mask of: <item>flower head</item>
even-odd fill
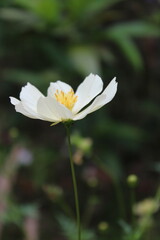
[[[47,96],[45,96],[35,87],[29,83],[23,87],[20,93],[20,100],[10,96],[11,103],[15,106],[15,111],[19,112],[28,117],[35,119],[39,119],[51,122],[56,124],[60,122],[80,120],[90,113],[97,110],[112,100],[116,93],[117,89],[117,85],[116,78],[112,80],[102,93],[101,92],[103,88],[103,83],[100,77],[97,75],[90,74],[90,75],[86,77],[84,81],[80,84],[75,93],[70,85],[60,81],[50,83],[48,90]]]

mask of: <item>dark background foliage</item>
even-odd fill
[[[0,165],[1,169],[0,182],[0,239],[4,240],[13,239],[26,239],[30,240],[43,239],[69,239],[75,239],[74,204],[71,176],[65,137],[65,130],[62,124],[52,127],[47,122],[29,119],[15,112],[14,108],[9,101],[9,96],[18,96],[22,86],[29,82],[36,86],[45,94],[50,83],[59,79],[72,85],[75,89],[90,72],[98,74],[102,77],[105,87],[115,75],[118,82],[118,92],[112,102],[98,111],[75,123],[72,130],[73,149],[78,181],[81,213],[84,229],[84,240],[103,239],[118,240],[151,239],[158,240],[160,233],[158,229],[160,223],[158,213],[152,210],[146,218],[146,213],[143,208],[149,209],[156,203],[159,180],[160,165],[159,161],[160,151],[159,145],[160,139],[159,84],[160,73],[159,69],[160,63],[159,53],[160,21],[159,1],[153,0],[132,1],[126,0],[27,0],[0,0],[0,115]],[[136,202],[143,201],[140,209],[136,216],[136,223],[134,228],[131,221],[130,198],[131,190],[125,179],[131,174],[138,175],[138,185],[135,190]]]

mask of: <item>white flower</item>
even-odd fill
[[[102,93],[100,94],[103,88],[103,83],[100,77],[97,75],[90,74],[90,75],[86,77],[84,81],[80,84],[75,94],[71,86],[63,82],[59,81],[51,83],[49,87],[47,96],[45,96],[35,87],[29,83],[24,87],[23,86],[20,95],[20,100],[10,96],[11,103],[15,106],[15,111],[19,112],[28,117],[35,119],[39,119],[55,123],[63,122],[71,120],[79,120],[83,118],[90,113],[97,110],[112,100],[116,93],[117,89],[117,85],[116,78],[113,79]],[[94,101],[91,103],[92,99]],[[87,104],[88,106],[84,108]]]

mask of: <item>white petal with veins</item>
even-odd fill
[[[10,97],[10,100],[13,105],[15,105],[15,110],[20,113],[21,113],[26,116],[32,118],[37,118],[37,116],[35,116],[35,113],[32,114],[29,108],[29,110],[26,109],[22,103],[22,102],[17,99],[13,97]]]
[[[29,83],[27,83],[27,85],[23,87],[22,88],[21,92],[20,93],[20,100],[26,104],[24,105],[26,105],[34,111],[37,112],[37,103],[40,97],[44,96],[43,95],[36,87]]]
[[[21,102],[17,99],[13,97],[9,97],[11,102],[13,105],[16,105]]]
[[[65,93],[69,92],[72,88],[70,85],[60,81],[58,81],[50,83],[50,85],[48,89],[48,96],[53,97],[55,98],[55,94],[57,90],[59,91],[63,91]]]
[[[37,119],[38,119],[38,117],[34,115],[33,115],[25,109],[21,102],[19,102],[19,103],[15,105],[15,110],[20,113],[30,118]]]
[[[77,101],[74,106],[72,111],[75,113],[79,112],[83,107],[87,105],[90,101],[102,91],[103,85],[102,79],[97,75],[90,74],[90,75],[86,77],[84,81],[80,84],[75,94],[77,97],[78,95]]]
[[[97,110],[112,100],[115,95],[117,91],[117,85],[116,78],[114,78],[109,84],[106,88],[101,95],[97,96],[91,105],[86,108],[86,109],[79,113],[74,117],[74,120],[79,120],[83,118],[90,113],[91,113]]]
[[[72,112],[63,105],[58,102],[53,98],[49,96],[44,98],[41,97],[38,102],[37,107],[38,114],[44,119],[42,120],[47,120],[51,122],[58,122],[69,119],[73,119],[73,115]]]

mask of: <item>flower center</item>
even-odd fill
[[[74,105],[77,101],[78,96],[75,95],[73,90],[71,89],[68,93],[64,93],[63,91],[56,90],[55,96],[57,101],[64,105],[69,109],[72,110],[72,109]]]

